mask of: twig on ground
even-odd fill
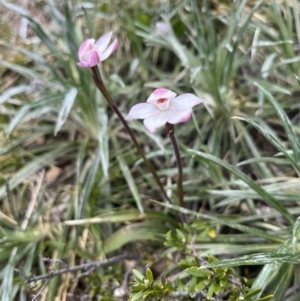
[[[95,270],[100,268],[120,261],[123,260],[137,259],[137,257],[139,256],[131,254],[125,253],[124,254],[113,257],[106,260],[95,262],[91,262],[75,266],[65,268],[58,270],[56,270],[48,274],[37,276],[30,277],[26,279],[27,284],[28,283],[35,282],[40,280],[51,279],[57,276],[67,273],[73,273],[82,270],[88,270],[92,269]]]
[[[59,259],[55,259],[47,258],[42,257],[42,260],[46,263],[51,263],[58,264],[65,267],[66,268],[70,267],[69,266],[68,264],[63,261]]]
[[[206,295],[203,291],[193,294],[191,297],[189,293],[184,291],[185,292],[174,292],[168,295],[169,300],[170,299],[175,299],[175,301],[178,297],[178,300],[182,300],[179,298],[189,297],[193,299],[201,301],[202,300],[206,300]],[[214,298],[209,299],[212,301],[216,301],[216,299]]]
[[[129,296],[129,279],[132,274],[132,271],[136,264],[135,263],[132,267],[127,270],[123,277],[122,285],[114,290],[114,297],[120,298],[124,298],[125,296]]]
[[[85,277],[89,275],[95,271],[97,269],[94,267],[91,268],[86,271],[87,272],[81,273],[72,279],[72,282],[77,282],[80,278]]]
[[[41,295],[44,290],[50,281],[52,279],[47,279],[38,291],[33,297],[31,301],[37,301],[38,299]]]

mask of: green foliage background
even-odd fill
[[[296,1],[199,1],[195,0],[149,1],[70,1],[1,1],[0,72],[1,76],[0,117],[0,300],[39,300],[119,300],[161,300],[165,299],[186,300],[202,297],[213,300],[250,300],[299,300],[299,200],[300,148],[299,144],[300,46],[300,4]],[[148,157],[154,164],[174,204],[164,203],[152,177],[133,147],[129,137],[101,94],[96,90],[89,70],[76,67],[78,47],[85,38],[97,38],[112,29],[119,42],[119,49],[99,67],[106,85],[124,116],[134,104],[145,101],[154,88],[165,87],[179,94],[190,92],[206,99],[202,106],[195,107],[191,122],[176,126],[176,135],[182,153],[186,209],[177,207],[176,186],[177,170],[171,145],[163,131],[150,135],[138,120],[130,123]],[[26,277],[48,273],[60,267],[58,259],[71,266],[91,261],[101,261],[125,250],[137,256],[131,263],[117,263],[70,282],[74,275],[69,273],[46,282],[26,284]],[[163,21],[169,28],[168,34],[162,34],[155,25]],[[187,225],[181,225],[178,218],[180,212],[187,213]]]

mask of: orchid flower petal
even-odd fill
[[[90,68],[97,65],[100,61],[97,51],[94,48],[93,50],[94,45],[89,41],[88,42],[90,43],[85,43],[84,48],[83,46],[81,50],[78,51],[80,52],[79,56],[80,62],[76,64],[81,67]]]
[[[92,54],[90,57],[88,62],[82,61],[78,63],[76,64],[81,67],[90,68],[97,65],[100,61],[98,55],[99,54]]]
[[[190,110],[180,111],[168,111],[168,121],[170,124],[174,124],[186,122],[190,119],[192,113],[192,109],[188,109]]]
[[[203,102],[204,100],[190,93],[184,94],[176,97],[176,93],[169,90],[163,88],[159,88],[154,91],[148,98],[146,103],[136,105],[132,107],[129,113],[125,119],[129,121],[133,119],[144,119],[144,124],[150,133],[154,133],[157,128],[167,123],[174,124],[186,122],[190,119],[192,112],[192,108],[197,105]]]
[[[183,94],[179,96],[178,96],[171,102],[169,110],[172,111],[182,111],[190,109],[195,106],[203,102],[203,99],[200,98],[190,93],[186,93],[188,94]]]
[[[102,36],[97,40],[95,44],[97,45],[98,49],[99,52],[102,53],[105,51],[108,46],[112,36],[113,32],[111,31],[107,33]]]
[[[128,121],[135,119],[143,119],[151,117],[156,115],[160,113],[160,112],[154,105],[146,103],[141,103],[133,106],[129,112],[129,114],[124,118]]]
[[[117,49],[118,45],[118,41],[116,38],[111,45],[104,51],[100,57],[101,61],[104,61],[106,59]]]
[[[160,89],[157,89],[152,93],[151,94],[147,100],[147,102],[151,103],[155,103],[157,100],[162,99],[168,99],[173,100],[177,94],[170,90],[162,88],[158,88]]]
[[[157,130],[155,129],[163,125],[167,122],[168,122],[168,114],[166,111],[162,111],[155,115],[144,119],[144,124],[150,133],[153,133]]]
[[[98,54],[95,51],[93,54],[92,52],[89,58],[89,61],[87,63],[88,66],[92,67],[97,65],[100,61]]]
[[[80,46],[78,52],[78,56],[80,60],[81,60],[81,59],[89,45],[92,44],[94,44],[95,40],[93,39],[88,39],[84,41]]]
[[[104,35],[97,40],[97,42],[93,39],[88,39],[83,42],[79,48],[78,55],[79,59],[78,66],[83,67],[90,68],[95,66],[102,61],[106,59],[117,49],[118,45],[118,41],[116,38],[110,46],[108,46],[113,32],[109,32]]]

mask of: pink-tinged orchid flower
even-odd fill
[[[159,33],[164,36],[165,36],[169,35],[171,30],[170,29],[169,25],[165,22],[156,22],[156,24],[155,25],[158,32]]]
[[[181,95],[176,97],[177,94],[169,90],[163,88],[159,88],[154,91],[147,100],[147,102],[134,105],[131,109],[129,113],[125,118],[128,121],[135,119],[144,119],[144,124],[150,133],[154,133],[157,128],[167,123],[174,124],[186,122],[190,119],[192,112],[192,108],[197,105],[203,102],[204,100],[190,93]]]
[[[112,36],[112,32],[109,32],[99,38],[95,43],[95,39],[88,39],[83,42],[80,47],[78,53],[79,59],[81,61],[76,64],[81,67],[90,68],[95,66],[106,59],[117,49],[118,45],[118,40],[116,39],[109,45]]]

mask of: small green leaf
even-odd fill
[[[191,275],[202,278],[208,278],[210,277],[210,273],[207,271],[203,269],[200,269],[195,267],[191,267],[191,268],[186,269],[186,272]]]
[[[215,287],[215,283],[212,283],[209,288],[207,294],[207,296],[206,296],[209,301],[212,297],[214,293]]]
[[[139,282],[143,283],[145,279],[145,278],[138,270],[134,269],[132,271],[134,275],[136,280]]]
[[[213,290],[214,288],[214,293],[217,294],[220,292],[221,288],[220,284],[218,283],[214,283]]]
[[[260,293],[261,291],[261,290],[259,287],[258,289],[250,290],[244,297],[245,299],[246,297],[246,299],[256,295]]]
[[[136,284],[132,284],[131,287],[131,292],[138,292],[142,290],[146,290],[147,288],[148,287],[144,284],[138,283],[134,283]]]
[[[221,287],[225,287],[228,281],[228,276],[226,276],[220,280],[220,285]]]
[[[141,300],[142,296],[144,295],[144,291],[141,291],[135,294],[131,297],[130,298],[129,300],[132,301]]]
[[[226,275],[225,269],[226,271],[227,269],[226,268],[224,269],[218,269],[216,273],[216,274],[218,277],[218,279],[221,279],[225,277]]]
[[[185,238],[185,235],[182,230],[178,229],[176,229],[177,237],[182,240],[186,239]]]
[[[151,284],[153,281],[153,276],[152,272],[148,267],[146,270],[146,277],[149,281]]]
[[[195,292],[199,292],[203,290],[207,285],[207,282],[208,281],[204,280],[200,282],[195,286]]]
[[[275,297],[272,295],[268,295],[270,296],[267,296],[260,298],[254,301],[270,301]]]
[[[210,263],[218,262],[218,259],[212,255],[210,254],[207,255],[208,261]]]
[[[197,277],[193,277],[190,283],[188,290],[189,294],[191,295],[195,293],[195,288],[197,284]]]

